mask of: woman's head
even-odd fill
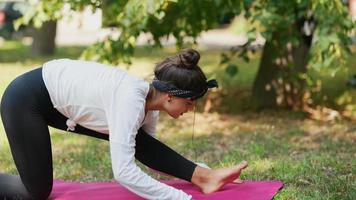
[[[195,50],[191,49],[187,49],[182,51],[182,52],[175,56],[169,57],[158,63],[155,68],[154,72],[155,78],[162,82],[173,85],[179,89],[183,90],[200,92],[206,89],[206,82],[207,78],[201,69],[198,65],[200,58],[200,54]]]
[[[164,108],[170,115],[176,118],[183,113],[186,112],[194,107],[195,100],[203,96],[207,92],[208,88],[217,87],[217,84],[215,80],[207,82],[206,76],[198,65],[200,54],[196,50],[190,49],[186,49],[177,55],[167,58],[157,64],[154,71],[155,78],[152,84],[154,88],[167,96],[167,101]]]

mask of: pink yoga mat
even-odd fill
[[[194,200],[234,200],[238,199],[249,200],[269,200],[283,187],[283,183],[279,181],[246,181],[241,184],[227,184],[220,190],[214,193],[206,195],[200,192],[197,187],[188,182],[177,180],[171,180],[167,181],[161,181],[176,188],[181,189],[187,193],[192,195]],[[136,195],[115,182],[92,182],[88,183],[70,182],[55,180],[50,199],[57,200],[134,200],[142,200],[142,198]]]

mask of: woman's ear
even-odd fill
[[[160,99],[164,101],[162,102],[167,102],[165,101],[171,102],[171,99],[174,97],[168,93],[164,92],[161,92],[160,96],[161,94],[161,98]]]

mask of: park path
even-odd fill
[[[101,28],[101,23],[98,16],[91,14],[89,15],[77,16],[76,20],[62,20],[58,22],[57,31],[56,43],[60,46],[87,45],[93,44],[98,41],[102,41],[110,32],[110,29]],[[208,48],[229,48],[235,46],[244,44],[248,39],[244,36],[234,34],[227,28],[219,28],[221,29],[216,29],[205,32],[204,31],[198,39],[199,47]],[[137,41],[137,45],[141,46],[147,44],[149,39],[150,38],[148,34],[141,34]],[[175,40],[172,36],[167,39],[162,40],[162,44],[165,46],[173,45],[175,44]],[[260,37],[256,44],[263,44],[264,40]],[[77,20],[83,18],[86,20]]]

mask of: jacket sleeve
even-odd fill
[[[105,106],[109,129],[110,149],[111,160],[114,177],[119,183],[132,192],[146,199],[165,200],[169,200],[173,199],[178,200],[187,200],[193,198],[181,190],[179,190],[160,182],[154,179],[145,173],[136,165],[134,156],[135,152],[135,138],[138,130],[144,117],[145,99],[143,92],[139,89],[133,90],[130,89],[118,92],[113,91],[111,98],[106,100],[106,105]]]

